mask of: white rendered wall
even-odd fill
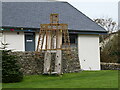
[[[37,48],[38,42],[39,34],[37,31],[35,34],[35,51]],[[46,36],[44,38],[43,49],[45,49]]]
[[[16,33],[18,32],[13,31],[15,32],[10,31],[12,32],[3,32],[3,34],[1,39],[2,43],[6,43],[10,44],[6,46],[9,47],[6,49],[12,49],[14,51],[25,51],[24,37],[24,32],[19,32],[19,34]]]
[[[78,35],[78,49],[79,57],[81,68],[81,69],[86,70],[100,70],[100,57],[99,42],[99,36],[97,35]]]
[[[2,35],[3,35],[1,31],[0,34],[0,47],[2,46],[2,42],[1,44],[2,39]]]
[[[37,48],[38,40],[39,34],[37,31],[35,34],[35,51]]]

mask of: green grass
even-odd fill
[[[115,71],[106,70],[102,71],[85,71],[78,73],[68,73],[61,76],[49,76],[37,75],[25,76],[22,82],[16,83],[3,83],[3,88],[118,88],[118,72],[117,70]]]

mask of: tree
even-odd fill
[[[95,22],[104,28],[108,31],[108,34],[106,35],[100,35],[101,50],[101,60],[102,62],[106,62],[119,63],[120,61],[119,61],[117,56],[118,54],[118,47],[117,49],[118,45],[118,39],[119,41],[118,37],[118,33],[114,31],[118,31],[117,28],[118,30],[117,25],[117,23],[110,18],[105,19],[99,18],[93,20],[95,21]],[[116,33],[113,33],[114,32]]]
[[[2,50],[2,82],[5,83],[9,83],[18,82],[22,81],[23,77],[23,73],[20,71],[20,67],[17,63],[17,59],[18,57],[14,55],[10,55],[9,53],[11,53],[11,50]]]
[[[111,19],[113,18],[102,19],[104,18],[98,18],[93,20],[95,21],[95,22],[106,29],[109,33],[113,33],[112,32],[117,30],[118,29],[117,24],[116,22]]]
[[[8,44],[7,43],[5,44],[1,42],[3,46],[4,47],[0,48],[1,49],[3,50],[0,50],[1,53],[2,51],[2,82],[5,83],[10,83],[19,82],[23,80],[23,74],[20,70],[20,64],[19,66],[17,59],[19,58],[17,56],[9,54],[11,53],[11,50],[8,50],[6,49]]]
[[[97,19],[93,19],[97,24],[104,28],[108,31],[108,34],[106,35],[100,35],[100,42],[102,42],[102,46],[104,46],[101,48],[105,48],[104,47],[106,43],[105,40],[106,38],[109,39],[106,41],[109,41],[110,37],[111,34],[113,33],[111,32],[114,32],[118,30],[118,26],[116,22],[111,19],[113,18],[105,18],[107,19],[101,18],[95,18]],[[108,38],[106,37],[109,37],[109,38]]]
[[[118,30],[118,44],[117,48],[118,54],[118,63],[120,63],[120,30]]]

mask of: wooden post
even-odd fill
[[[50,74],[51,72],[51,54],[50,50],[48,50],[45,52],[44,61],[44,74]],[[49,49],[50,49],[51,45],[51,33],[49,32],[47,32],[47,36],[46,40],[47,38],[46,46],[47,44],[46,48]]]
[[[55,66],[55,72],[57,72],[57,74],[61,74],[61,68],[62,64],[61,66],[62,56],[62,51],[61,50],[57,50],[56,53]]]
[[[61,66],[62,56],[62,51],[60,50],[56,50],[56,54],[55,67],[55,72],[57,72],[57,74],[61,74],[61,68],[62,64]],[[56,43],[58,49],[61,49],[62,41],[62,32],[60,31],[59,30],[57,34],[58,38],[57,36],[58,41],[57,39],[56,41],[57,45]]]
[[[50,74],[50,70],[52,69],[50,69],[51,61],[51,52],[47,51],[45,52],[44,61],[44,74]]]

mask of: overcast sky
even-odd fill
[[[75,7],[82,12],[92,19],[95,18],[111,18],[115,21],[117,22],[118,20],[118,1],[120,1],[120,0],[57,0],[60,1],[66,1],[73,5]],[[18,1],[22,2],[26,1],[30,2],[28,1],[36,2],[41,1],[45,1],[43,0],[1,0],[4,1],[10,1],[8,2],[12,1],[16,2]],[[51,1],[55,1],[53,0],[48,0]]]
[[[95,18],[111,18],[115,21],[117,22],[118,20],[118,3],[120,0],[65,0],[63,1],[67,1],[79,10],[85,14],[92,19]]]

